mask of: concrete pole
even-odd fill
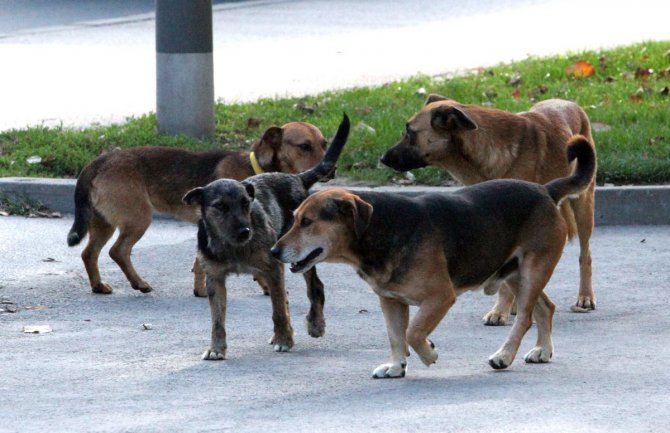
[[[156,110],[159,133],[183,134],[199,138],[212,138],[214,134],[214,101],[212,39],[212,0],[156,0],[156,39],[157,103]]]

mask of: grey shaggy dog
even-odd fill
[[[293,212],[308,195],[308,191],[315,183],[328,177],[334,171],[337,160],[347,140],[350,127],[349,119],[345,114],[334,139],[322,161],[312,169],[296,175],[280,173],[269,173],[257,175],[240,182],[229,179],[216,180],[206,186],[193,189],[184,196],[183,200],[186,204],[199,205],[201,212],[198,233],[198,257],[206,273],[206,284],[212,320],[211,346],[201,355],[204,360],[225,359],[227,347],[225,325],[227,297],[226,280],[229,274],[251,274],[271,297],[273,314],[274,334],[269,343],[279,352],[287,351],[294,345],[293,334],[284,282],[284,265],[272,257],[270,251],[274,243],[292,226]],[[311,306],[306,319],[309,334],[314,337],[321,337],[325,331],[323,312],[324,297],[323,286],[314,269],[304,274]]]

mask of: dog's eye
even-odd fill
[[[310,143],[303,143],[298,145],[300,149],[306,152],[312,150],[312,147]]]
[[[226,212],[228,210],[228,206],[224,203],[220,202],[213,206],[220,211],[222,212]]]
[[[313,221],[308,218],[302,218],[301,223],[300,221],[300,226],[304,228],[305,227],[307,227],[311,225]]]

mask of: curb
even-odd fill
[[[606,186],[596,188],[596,202],[595,221],[597,226],[622,225],[670,225],[670,186],[628,186],[618,187]],[[52,210],[65,214],[74,214],[74,203],[73,198],[76,179],[62,179],[6,177],[0,179],[0,191],[9,195],[26,196],[42,203]],[[412,193],[453,191],[459,187],[433,187],[411,186],[404,187],[394,186],[370,187],[352,186],[347,188],[353,190],[369,190]]]

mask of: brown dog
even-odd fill
[[[572,135],[580,134],[593,144],[589,119],[583,110],[575,103],[556,99],[546,100],[535,105],[527,112],[516,114],[495,109],[463,104],[437,95],[431,95],[423,108],[408,121],[404,138],[381,157],[382,163],[401,172],[430,165],[446,169],[455,178],[467,186],[488,180],[507,178],[524,180],[543,184],[558,178],[567,176],[575,169],[565,159],[566,145]],[[580,283],[578,295],[573,311],[585,312],[596,308],[596,299],[592,284],[590,240],[594,224],[594,206],[595,178],[579,196],[563,201],[561,212],[567,222],[569,239],[578,234],[580,245]],[[508,288],[501,288],[495,306],[484,318],[486,325],[504,325],[507,321],[514,299]]]
[[[595,171],[595,152],[589,139],[576,135],[568,148],[568,158],[579,160],[574,174],[542,185],[518,180],[495,180],[464,188],[452,194],[424,194],[414,197],[400,194],[371,192],[354,193],[338,188],[323,190],[307,198],[296,211],[293,226],[272,248],[271,253],[285,263],[291,263],[291,272],[304,272],[322,261],[350,263],[379,296],[391,345],[391,361],[374,369],[374,378],[404,377],[406,369],[407,345],[411,346],[427,366],[437,360],[435,346],[428,338],[460,294],[466,291],[481,288],[488,294],[493,294],[505,283],[517,299],[517,316],[507,340],[488,360],[494,369],[506,368],[512,363],[523,337],[535,319],[538,326],[537,344],[524,358],[529,363],[548,362],[554,352],[551,331],[554,305],[543,290],[560,258],[566,241],[567,227],[556,206],[568,196],[581,193],[591,185]],[[419,305],[419,311],[410,323],[409,305]]]
[[[317,126],[302,122],[292,122],[280,127],[270,127],[251,149],[251,153],[218,151],[196,152],[166,147],[141,147],[107,153],[94,160],[83,169],[78,179],[75,191],[75,219],[68,236],[68,246],[78,245],[88,232],[90,240],[81,255],[94,293],[110,294],[113,288],[101,279],[98,267],[99,253],[118,227],[119,237],[110,250],[110,256],[119,265],[133,288],[146,294],[153,289],[135,270],[130,259],[131,251],[150,225],[154,210],[196,224],[200,217],[198,206],[183,204],[182,197],[191,189],[205,185],[218,178],[241,180],[258,173],[269,172],[301,173],[320,163],[325,153],[326,141]],[[206,296],[204,273],[196,260],[194,264],[194,295]]]

